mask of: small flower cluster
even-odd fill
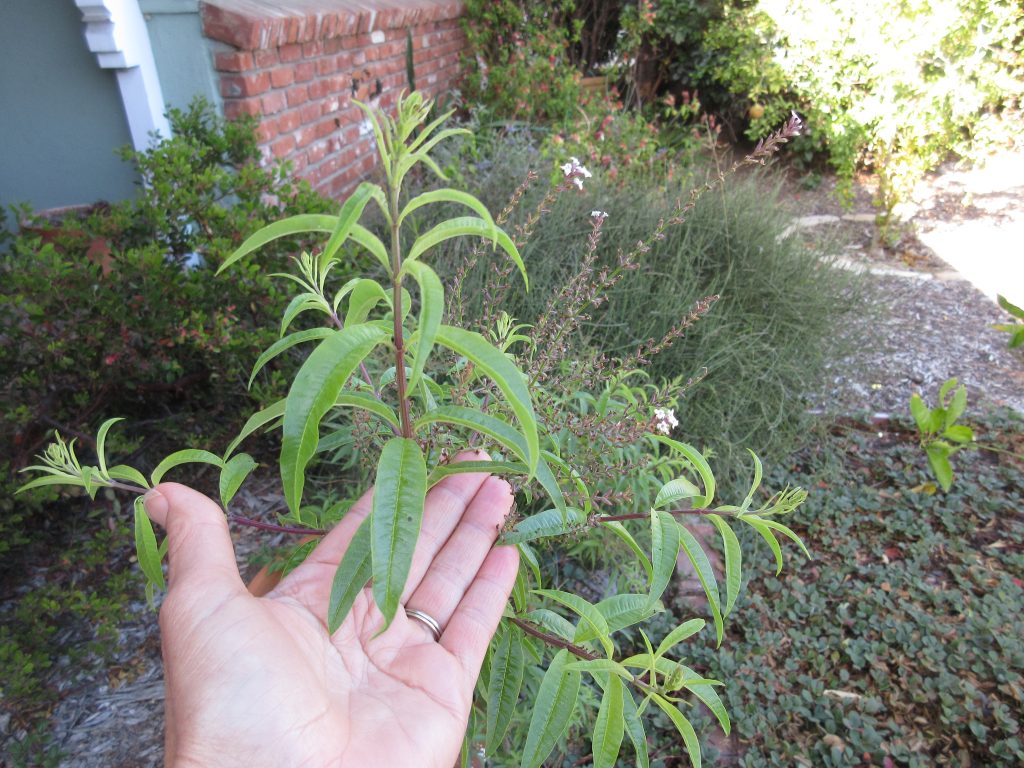
[[[679,425],[673,409],[665,409],[657,408],[655,411],[655,428],[663,434],[670,435],[673,429]]]
[[[581,191],[583,188],[583,180],[591,178],[592,174],[586,167],[581,164],[577,157],[570,157],[569,162],[560,166],[565,176],[572,179],[572,183]]]

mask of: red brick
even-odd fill
[[[226,101],[224,105],[224,113],[226,118],[230,120],[234,120],[246,115],[255,116],[261,114],[261,107],[260,100],[256,98],[250,99],[239,99]]]
[[[251,53],[243,51],[238,51],[234,52],[220,52],[215,55],[215,67],[218,71],[227,72],[242,72],[252,68],[253,64],[253,59]]]
[[[275,114],[285,109],[287,102],[284,91],[276,90],[267,94],[262,97],[262,108],[264,114]]]
[[[315,65],[316,63],[317,74],[322,77],[331,75],[336,72],[338,66],[336,57],[332,56],[325,56],[316,60]]]
[[[256,127],[255,132],[258,143],[263,144],[268,142],[278,135],[276,121],[271,120],[262,120]]]
[[[291,110],[280,115],[277,119],[277,128],[280,133],[289,133],[298,128],[301,124],[300,114],[299,110]]]
[[[270,79],[268,73],[257,73],[248,75],[226,75],[221,77],[221,94],[226,98],[233,98],[259,95],[270,89]]]
[[[308,88],[304,85],[300,85],[290,88],[286,92],[287,101],[289,107],[294,107],[302,104],[308,101]]]
[[[308,87],[308,92],[311,99],[320,99],[329,93],[329,84],[325,78],[317,78],[310,83]]]
[[[294,79],[294,72],[292,66],[284,66],[273,69],[270,73],[271,83],[274,88],[283,88],[293,83]]]
[[[291,135],[286,135],[271,144],[271,151],[276,158],[283,158],[296,149],[296,143],[295,138]]]
[[[344,50],[348,42],[347,38],[336,36],[324,41],[324,53],[329,55],[336,54]]]
[[[317,139],[323,139],[337,131],[340,126],[340,120],[329,117],[316,125],[316,130],[315,134]]]
[[[273,48],[257,50],[253,52],[253,60],[257,68],[269,68],[275,66],[278,62],[278,54],[277,49]]]
[[[320,56],[324,53],[324,43],[320,40],[314,40],[314,41],[306,43],[302,45],[302,53],[304,58],[312,58]]]
[[[308,149],[306,153],[307,158],[310,165],[313,165],[319,162],[326,156],[328,149],[328,145],[326,141],[320,141],[311,145]]]
[[[296,82],[307,82],[313,79],[316,74],[316,68],[314,63],[309,61],[303,61],[296,64],[294,68],[294,78]]]
[[[316,102],[311,102],[303,106],[299,111],[300,119],[303,126],[308,126],[318,120],[322,113],[322,107],[320,103]]]
[[[338,71],[344,71],[350,69],[352,66],[352,53],[347,51],[337,55],[335,59]]]
[[[282,63],[292,62],[301,59],[302,55],[302,46],[298,44],[281,45],[278,50],[279,58]]]

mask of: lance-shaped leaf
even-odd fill
[[[278,340],[265,350],[258,358],[253,368],[247,384],[247,388],[251,388],[253,381],[261,369],[270,361],[288,349],[304,342],[323,339],[333,333],[332,329],[325,327],[317,327],[291,334]]]
[[[427,477],[425,461],[417,440],[395,437],[385,444],[378,462],[373,498],[371,537],[373,568],[373,596],[385,619],[383,630],[390,624],[397,610],[410,568],[414,550],[421,526],[425,498]]]
[[[567,508],[564,513],[556,509],[549,509],[526,518],[517,523],[513,530],[502,534],[499,539],[501,544],[517,544],[547,537],[561,535],[578,531],[586,523],[586,516],[579,510],[572,508]]]
[[[602,520],[601,526],[611,531],[626,543],[640,561],[645,571],[649,582],[653,577],[653,570],[651,562],[647,555],[637,542],[630,532],[625,528],[621,522],[617,521],[603,522]]]
[[[693,727],[687,719],[672,702],[668,701],[658,694],[653,694],[653,700],[670,718],[682,737],[691,761],[692,768],[701,768],[701,754],[700,745]]]
[[[396,430],[400,430],[400,423],[397,415],[391,407],[374,396],[364,392],[344,392],[337,397],[335,405],[341,407],[355,407],[363,409],[380,417]]]
[[[753,500],[754,495],[759,487],[761,482],[763,471],[762,463],[757,455],[749,449],[747,449],[752,457],[754,465],[754,475],[751,486],[746,497],[741,505],[741,510],[744,511],[748,510]]]
[[[811,559],[811,555],[804,544],[801,538],[787,526],[772,519],[768,518],[759,518],[764,525],[773,530],[778,531],[797,544],[807,559]]]
[[[485,205],[475,197],[467,193],[458,190],[447,188],[442,188],[420,194],[408,203],[401,213],[399,219],[400,223],[414,211],[425,205],[442,202],[449,202],[459,204],[472,209],[485,222],[493,229],[496,229],[492,216]],[[496,231],[492,239],[496,238]]]
[[[763,519],[753,515],[743,515],[738,518],[749,524],[759,533],[769,546],[775,557],[777,568],[776,575],[780,575],[783,565],[783,559],[781,549],[776,538]]]
[[[142,570],[148,581],[161,589],[165,587],[164,577],[160,563],[161,559],[152,526],[144,507],[144,497],[140,496],[135,499],[134,506],[134,531],[137,559]]]
[[[646,620],[664,608],[659,604],[650,602],[646,594],[631,594],[627,593],[612,596],[598,602],[595,606],[607,622],[609,634]],[[596,636],[591,628],[582,627],[577,631],[575,639],[579,642],[584,642],[592,639]]]
[[[458,217],[439,224],[416,239],[406,256],[406,262],[414,260],[431,248],[442,242],[455,237],[473,235],[495,240],[517,266],[528,289],[528,279],[524,263],[513,241],[503,230],[478,217]]]
[[[99,428],[96,439],[96,451],[100,474],[101,476],[106,477],[107,473],[105,450],[105,440],[108,432],[112,425],[122,420],[124,417],[117,417],[106,420]]]
[[[649,601],[652,603],[660,599],[675,571],[680,545],[680,528],[670,513],[652,509],[651,514],[652,553],[651,560],[653,574],[650,584]]]
[[[310,293],[305,293],[295,296],[283,313],[279,335],[283,337],[291,323],[297,316],[303,312],[311,310],[317,310],[325,314],[329,314],[328,308],[326,307],[322,298],[316,294]]]
[[[444,310],[444,292],[442,284],[435,271],[424,263],[408,260],[404,263],[403,270],[411,274],[418,284],[420,291],[420,312],[415,341],[412,371],[409,381],[409,388],[413,389],[418,385],[427,360],[431,353]]]
[[[714,570],[702,547],[695,537],[683,526],[677,524],[679,529],[681,546],[691,563],[708,599],[711,610],[716,632],[717,644],[721,644],[724,632],[724,626],[721,609],[720,594]]]
[[[487,695],[486,726],[486,737],[485,741],[487,753],[494,754],[498,751],[519,701],[519,693],[522,686],[525,664],[522,642],[522,629],[508,622],[504,630],[500,633],[490,666]]]
[[[237,437],[233,439],[225,451],[222,458],[226,461],[242,441],[262,427],[282,417],[285,411],[286,399],[282,398],[253,415],[248,419]]]
[[[685,478],[680,477],[672,480],[664,484],[658,493],[653,506],[657,508],[666,507],[672,507],[682,500],[701,497],[701,492],[695,485]]]
[[[523,618],[535,623],[564,640],[571,642],[576,631],[576,627],[570,622],[562,616],[549,609],[543,608],[539,608],[529,612]]]
[[[632,681],[633,675],[623,665],[612,659],[605,659],[599,658],[574,661],[566,665],[566,669],[590,673],[597,679],[603,682],[608,673],[615,675],[627,681]]]
[[[655,652],[655,656],[660,657],[672,649],[674,646],[702,630],[706,625],[706,620],[699,618],[694,618],[674,628],[662,641]]]
[[[575,594],[559,590],[547,589],[537,589],[534,593],[555,601],[567,607],[580,617],[581,621],[576,631],[575,641],[580,641],[580,634],[586,631],[590,633],[602,643],[608,657],[612,656],[613,649],[609,636],[610,632],[607,622],[601,612],[592,604],[583,598]]]
[[[680,667],[686,681],[683,686],[695,694],[715,716],[727,736],[731,733],[731,722],[727,711],[721,699],[711,683],[698,682],[701,678],[694,670],[680,663]]]
[[[577,700],[581,679],[581,673],[564,669],[571,660],[569,652],[563,649],[554,656],[540,684],[533,710],[521,763],[521,768],[540,768],[567,727]]]
[[[375,346],[386,338],[386,332],[374,326],[364,324],[337,331],[322,341],[304,363],[296,375],[286,400],[280,461],[285,498],[293,513],[298,509],[301,501],[306,466],[316,451],[319,435],[319,424],[324,415],[333,407],[342,388],[359,364]]]
[[[139,485],[143,488],[149,488],[150,484],[143,474],[137,470],[129,466],[123,465],[117,465],[107,470],[107,476],[112,479],[121,480],[127,480],[135,483]]]
[[[623,701],[624,693],[622,680],[618,676],[611,675],[604,689],[596,720],[592,737],[593,768],[614,768],[619,754],[624,733],[624,722]]]
[[[172,468],[189,463],[206,463],[219,467],[223,467],[223,460],[211,452],[199,449],[184,449],[171,454],[158,464],[151,474],[152,485],[158,485],[166,473]]]
[[[382,286],[373,279],[364,278],[358,280],[351,290],[351,295],[349,299],[348,308],[344,322],[346,327],[364,322],[374,308],[381,302],[388,303],[388,297]]]
[[[726,603],[723,610],[723,616],[727,616],[731,611],[738,597],[741,585],[742,557],[742,551],[736,535],[726,521],[716,514],[707,514],[707,518],[716,528],[722,537],[723,543],[726,584]]]
[[[626,690],[623,699],[623,710],[625,730],[633,746],[636,757],[636,768],[649,768],[649,757],[646,740],[646,734],[635,702],[630,691]]]
[[[694,498],[693,503],[695,508],[709,507],[713,500],[716,489],[715,479],[708,463],[701,453],[691,445],[677,441],[662,435],[654,435],[655,439],[672,449],[680,453],[693,464],[704,485],[704,494]]]
[[[342,206],[339,212],[334,230],[320,257],[321,271],[326,263],[333,258],[341,246],[350,235],[354,226],[361,216],[368,202],[375,196],[375,192],[380,190],[378,185],[366,181],[360,183],[356,189],[348,198]]]
[[[337,222],[337,217],[323,214],[304,214],[286,218],[263,227],[244,241],[241,246],[226,259],[217,270],[218,275],[237,261],[276,239],[283,237],[316,232],[332,232]]]
[[[226,508],[244,480],[258,465],[249,454],[241,453],[228,460],[222,465],[219,483],[219,492],[222,505]]]
[[[521,463],[494,461],[464,461],[436,465],[431,471],[428,477],[428,488],[431,488],[444,478],[451,475],[479,472],[494,474],[501,473],[527,475],[528,471],[526,465]]]
[[[455,327],[442,325],[437,332],[437,342],[470,360],[480,372],[492,379],[501,391],[517,418],[526,440],[527,462],[532,474],[536,472],[540,456],[538,427],[530,395],[523,373],[499,350],[492,345],[480,334]]]
[[[329,602],[327,620],[328,630],[332,634],[339,629],[358,595],[366,585],[372,575],[371,552],[371,519],[368,515],[360,524],[337,568],[333,579]]]

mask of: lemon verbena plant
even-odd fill
[[[222,453],[190,448],[168,456],[148,476],[127,465],[108,465],[103,444],[114,418],[98,429],[96,466],[85,466],[59,435],[31,470],[41,475],[23,486],[79,485],[92,495],[101,487],[143,494],[179,465],[200,462],[219,468],[220,499],[225,509],[257,463],[239,445],[260,430],[280,430],[280,477],[289,513],[281,519],[301,523],[307,472],[324,449],[323,428],[341,414],[361,411],[370,432],[365,448],[377,450],[373,507],[336,570],[325,625],[338,629],[359,591],[368,584],[388,624],[396,614],[420,528],[426,492],[443,477],[456,472],[485,471],[511,478],[533,513],[510,522],[499,541],[519,547],[522,565],[510,601],[483,668],[463,753],[465,766],[479,746],[489,753],[519,752],[523,767],[543,765],[574,717],[584,673],[601,692],[592,734],[594,766],[614,766],[628,736],[637,766],[650,765],[642,714],[651,707],[663,711],[678,730],[693,766],[701,763],[699,738],[681,705],[702,701],[727,733],[732,725],[716,689],[717,685],[681,662],[680,645],[704,629],[704,618],[689,619],[655,642],[640,628],[643,650],[631,653],[622,633],[665,610],[661,601],[682,555],[691,563],[706,596],[717,644],[740,592],[742,552],[734,527],[748,525],[767,542],[781,571],[783,560],[778,534],[804,546],[779,518],[793,511],[807,496],[799,487],[771,495],[760,493],[761,464],[754,455],[754,481],[740,504],[716,504],[716,480],[706,457],[695,447],[671,438],[674,417],[633,394],[621,375],[576,398],[586,404],[585,416],[643,425],[632,445],[615,447],[631,462],[644,452],[654,487],[645,509],[616,515],[575,461],[574,452],[585,449],[551,421],[551,395],[537,369],[545,353],[533,338],[544,331],[501,314],[489,335],[445,322],[446,288],[428,260],[433,248],[452,238],[476,238],[509,263],[527,288],[527,271],[516,244],[478,200],[464,191],[442,187],[405,200],[402,186],[418,164],[445,178],[429,153],[440,142],[464,130],[443,127],[448,114],[426,123],[432,105],[415,92],[398,99],[394,117],[364,107],[376,138],[385,184],[363,182],[334,215],[296,215],[265,227],[247,239],[219,268],[224,270],[276,238],[322,232],[324,247],[295,257],[296,274],[282,275],[298,288],[281,321],[280,338],[256,359],[253,376],[278,356],[303,344],[310,349],[285,397],[253,414]],[[574,592],[547,588],[536,546],[540,540],[572,540],[601,531],[618,538],[637,560],[638,588],[593,602]],[[164,586],[161,563],[164,553],[138,496],[134,510],[138,559],[151,591]],[[381,278],[335,275],[342,246],[362,248],[377,260]],[[693,515],[709,521],[721,539],[725,573],[716,573],[702,540],[683,522]],[[437,203],[457,206],[467,213],[418,232],[412,213]],[[530,698],[529,723],[521,744],[508,744],[521,698]],[[468,446],[487,447],[491,460],[449,463],[452,452]],[[795,128],[796,122],[755,149],[754,161],[773,151]],[[383,238],[360,223],[369,206],[378,208]],[[296,318],[305,313],[322,317],[320,326],[288,332]],[[565,171],[567,190],[588,174],[578,163]]]

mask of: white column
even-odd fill
[[[170,137],[170,127],[164,115],[165,108],[157,71],[144,18],[136,0],[74,0],[82,13],[86,40],[91,52],[95,53],[100,67],[115,70],[135,150],[143,150],[148,147],[151,133],[158,132],[164,137]]]

